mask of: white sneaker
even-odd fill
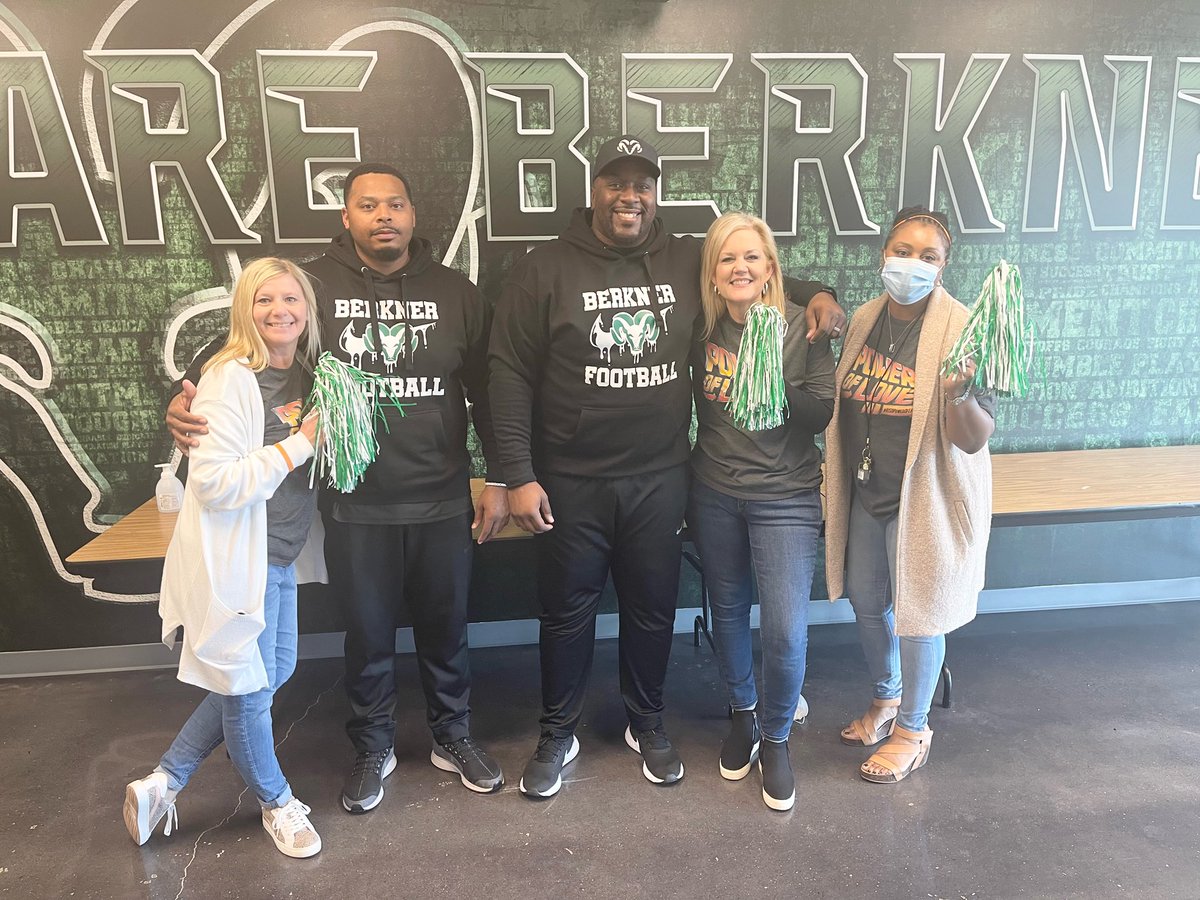
[[[809,706],[802,693],[798,698],[798,703],[794,718],[795,724],[800,725],[805,725],[809,712]]]
[[[286,805],[276,808],[263,809],[262,815],[263,827],[273,839],[277,848],[281,853],[294,858],[306,858],[317,854],[322,848],[321,839],[307,817],[311,809],[294,797]]]
[[[145,844],[160,820],[165,819],[164,835],[169,836],[178,823],[174,794],[169,791],[166,773],[155,772],[150,775],[127,785],[123,811],[125,823],[132,839],[140,846]]]

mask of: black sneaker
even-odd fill
[[[633,732],[629,725],[625,733],[625,740],[628,746],[643,757],[643,775],[654,784],[672,784],[681,780],[684,775],[684,765],[661,727],[645,731]]]
[[[394,771],[396,764],[393,748],[389,747],[385,750],[373,751],[361,751],[357,754],[352,771],[343,788],[341,802],[346,811],[356,814],[364,813],[376,807],[384,796],[383,780]]]
[[[577,757],[580,749],[579,740],[573,735],[558,737],[550,733],[545,733],[540,738],[535,752],[526,766],[518,788],[522,794],[533,799],[549,798],[555,795],[562,786],[561,770]]]
[[[763,800],[769,808],[779,811],[786,811],[792,809],[795,799],[795,783],[787,741],[779,742],[763,740],[761,745],[759,765],[763,786],[762,792]]]
[[[730,731],[722,746],[719,763],[721,777],[729,780],[739,780],[746,777],[759,754],[761,737],[755,709],[733,711]]]
[[[503,784],[503,775],[499,765],[478,743],[468,736],[446,744],[435,744],[430,757],[432,764],[443,771],[458,773],[464,786],[473,791],[481,793],[490,793],[499,790]]]

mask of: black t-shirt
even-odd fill
[[[697,442],[692,455],[693,474],[701,481],[724,494],[747,500],[786,498],[819,486],[821,479],[821,455],[814,443],[814,436],[790,414],[781,427],[752,432],[736,426],[726,408],[736,372],[744,327],[723,314],[708,339],[697,343],[693,356],[693,381],[698,424]],[[835,368],[828,340],[809,345],[805,335],[804,308],[789,302],[786,307],[787,328],[783,349],[783,367],[786,384],[820,400],[832,401]]]
[[[895,319],[885,309],[872,329],[862,350],[839,387],[841,400],[839,423],[842,432],[845,464],[854,477],[854,489],[865,509],[878,519],[887,519],[897,514],[911,428],[916,378],[915,363],[924,313],[909,321]],[[977,403],[991,416],[995,413],[995,395],[989,392],[976,394]],[[865,483],[857,477],[869,439],[870,477]]]
[[[309,485],[309,465],[300,465],[288,474],[267,503],[268,563],[285,567],[295,561],[305,542],[314,513],[316,493]],[[267,368],[256,374],[264,405],[264,446],[275,444],[299,430],[301,410],[312,383],[312,377],[297,362],[287,369]]]

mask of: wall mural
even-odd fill
[[[701,234],[720,212],[742,208],[763,216],[778,236],[786,270],[833,284],[850,309],[877,293],[880,231],[897,207],[920,201],[947,210],[958,232],[947,287],[968,304],[1001,256],[1020,265],[1045,356],[1046,377],[1027,402],[1002,401],[993,452],[1200,442],[1197,408],[1200,386],[1200,15],[1187,4],[1160,4],[1152,14],[1104,1],[1051,12],[1032,2],[999,2],[980,12],[913,0],[903,20],[882,24],[876,3],[807,3],[802,20],[789,2],[759,2],[732,19],[727,4],[703,1],[525,4],[427,3],[415,8],[289,0],[217,0],[189,9],[163,0],[53,4],[24,0],[0,6],[0,313],[0,543],[8,600],[0,628],[0,650],[126,642],[127,618],[87,599],[132,604],[155,596],[102,589],[63,563],[68,554],[152,494],[156,464],[171,452],[160,418],[168,390],[196,350],[223,327],[230,286],[248,259],[273,253],[311,259],[340,227],[340,178],[358,159],[392,161],[412,177],[420,226],[440,255],[494,297],[515,256],[558,233],[589,192],[591,154],[602,140],[622,130],[650,138],[664,156],[659,210],[674,232]],[[598,352],[644,325],[597,321]]]

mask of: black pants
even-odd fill
[[[395,670],[395,635],[401,603],[407,607],[413,627],[418,667],[427,705],[428,722],[437,742],[447,743],[469,735],[468,594],[472,561],[471,516],[470,512],[448,520],[411,525],[363,525],[340,523],[325,515],[326,541],[325,549],[332,590],[341,605],[347,628],[345,643],[345,684],[353,712],[346,729],[357,751],[386,749],[394,744]]]
[[[555,521],[553,529],[539,536],[539,596],[542,607],[540,642],[543,704],[541,730],[561,736],[573,733],[580,719],[593,657],[597,608],[610,569],[619,603],[619,656],[621,692],[632,727],[642,731],[662,726],[663,684],[671,647],[680,574],[681,530],[686,501],[688,477],[686,464],[639,476],[618,478],[585,478],[547,474],[539,480],[547,493]]]

